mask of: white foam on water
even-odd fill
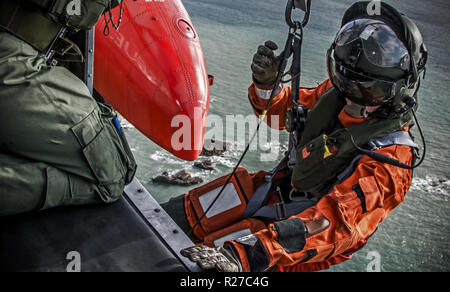
[[[213,162],[217,164],[220,164],[229,168],[233,168],[234,167],[236,163],[234,159],[232,157],[226,156],[217,156],[212,158]]]
[[[150,159],[154,160],[155,161],[167,163],[169,164],[184,165],[188,164],[187,162],[174,158],[175,156],[165,151],[155,151],[154,153],[150,155]]]
[[[450,196],[450,179],[445,177],[429,176],[429,175],[424,178],[417,177],[413,179],[413,181],[411,185],[411,189],[431,193],[448,196]]]

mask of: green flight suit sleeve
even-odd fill
[[[51,67],[46,65],[43,55],[24,42],[6,32],[0,32],[0,116],[2,120],[0,126],[0,216],[62,205],[76,205],[101,201],[109,203],[119,198],[126,183],[130,182],[136,170],[136,164],[124,136],[115,127],[112,120],[116,117],[114,110],[107,106],[99,104],[93,99],[84,83],[64,67]]]

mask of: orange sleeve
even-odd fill
[[[292,105],[291,87],[281,87],[277,95],[273,98],[269,107],[265,121],[269,126],[275,129],[284,130],[285,128],[284,122],[285,118],[285,111]],[[272,87],[263,87],[254,83],[248,88],[249,99],[255,114],[259,117],[264,111],[268,103]],[[300,88],[300,100],[301,104],[311,109],[316,103],[320,97],[322,95],[333,86],[330,80],[326,80],[316,88]],[[273,116],[277,116],[276,120]]]
[[[316,206],[310,208],[298,215],[294,216],[288,219],[300,218],[304,222],[312,221],[325,216],[330,222],[329,227],[323,231],[306,239],[306,243],[303,249],[289,254],[277,240],[277,234],[272,225],[254,235],[263,243],[269,266],[291,266],[301,263],[307,262],[311,263],[323,261],[342,254],[358,245],[362,241],[370,237],[375,231],[378,225],[389,215],[391,211],[403,201],[412,181],[412,171],[381,163],[372,159],[365,155],[359,162],[353,174],[344,182],[334,187],[330,193],[319,200]],[[413,155],[410,147],[394,145],[376,151],[385,155],[397,159],[406,164],[411,165]],[[251,258],[246,260],[252,262]]]

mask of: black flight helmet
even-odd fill
[[[342,22],[342,26],[335,39],[328,53],[328,71],[330,79],[343,96],[358,104],[366,106],[375,106],[400,103],[405,95],[414,96],[418,88],[420,74],[425,68],[427,53],[420,32],[415,24],[405,16],[399,13],[392,7],[382,2],[381,14],[372,16],[367,13],[367,8],[370,2],[357,2],[346,13]]]

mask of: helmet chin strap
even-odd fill
[[[366,118],[369,116],[369,112],[365,106],[363,106],[353,103],[349,104],[347,104],[344,108],[345,112],[355,118]]]

